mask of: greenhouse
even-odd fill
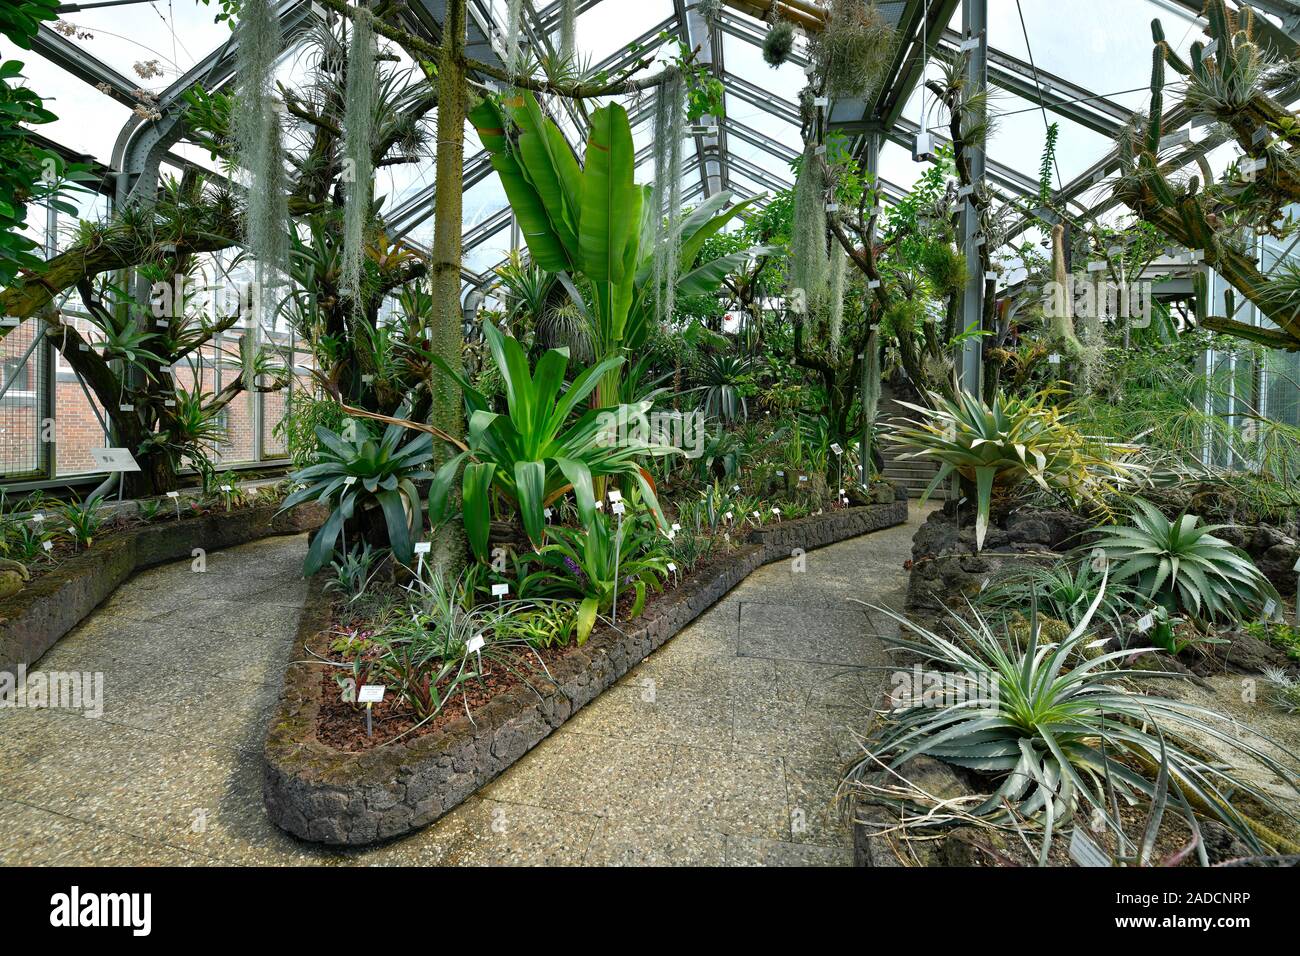
[[[0,8],[0,839],[0,863],[19,867],[734,866],[1022,869],[1164,868],[1170,872],[1292,867],[1300,854],[1300,2],[1268,0],[7,0]],[[75,887],[44,922],[88,925]],[[1112,893],[1100,903],[1105,921],[1138,911]],[[1218,897],[1195,918],[1246,919]]]

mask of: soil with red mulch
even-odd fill
[[[316,737],[320,742],[345,752],[358,752],[386,744],[403,735],[405,739],[435,732],[468,712],[471,718],[497,695],[518,687],[528,685],[543,692],[550,683],[537,658],[549,669],[577,648],[572,641],[567,645],[542,649],[536,655],[519,653],[511,671],[499,664],[484,662],[489,671],[481,678],[464,683],[436,716],[421,723],[411,708],[396,693],[389,693],[382,702],[372,705],[371,717],[373,736],[366,736],[365,706],[347,701],[334,675],[345,672],[338,668],[323,667],[321,703],[317,714]],[[700,564],[675,586],[670,579],[662,592],[649,592],[643,614],[687,580],[709,575],[728,562],[729,558],[725,553]],[[310,642],[314,649],[336,663],[350,663],[327,646],[320,635],[334,632],[339,605],[335,605],[330,626]],[[608,629],[610,625],[599,625],[592,631],[592,638]]]

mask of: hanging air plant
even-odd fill
[[[358,310],[363,299],[362,290],[365,229],[369,216],[374,171],[372,155],[376,92],[375,41],[372,18],[367,11],[355,17],[349,48],[343,121],[344,137],[344,179],[343,244],[340,284],[341,293],[351,297],[354,310]]]
[[[788,269],[789,295],[804,303],[810,328],[814,327],[817,314],[825,302],[830,264],[826,246],[825,180],[821,162],[815,151],[816,144],[810,141],[806,146],[794,188],[794,205]]]
[[[274,94],[274,69],[282,48],[281,29],[270,0],[245,0],[236,32],[237,52],[236,94],[233,101],[231,124],[239,165],[246,172],[248,189],[244,223],[244,241],[254,266],[255,284],[253,306],[262,317],[268,313],[274,300],[274,288],[280,284],[288,261],[289,218],[287,204],[287,184],[283,157],[280,105]]]
[[[560,11],[560,53],[562,61],[568,63],[574,59],[576,48],[576,32],[577,0],[561,0]]]
[[[847,257],[840,248],[834,247],[831,254],[828,295],[829,319],[829,344],[832,356],[838,355],[841,339],[844,308]]]
[[[793,25],[786,20],[777,20],[771,24],[762,44],[762,50],[765,61],[772,67],[779,67],[786,62],[794,49],[795,37]]]
[[[696,12],[709,23],[715,23],[720,19],[724,5],[723,0],[699,0],[696,6]]]
[[[686,105],[684,80],[680,71],[675,70],[658,88],[656,96],[654,155],[655,164],[653,209],[655,217],[653,274],[655,286],[656,320],[662,324],[674,314],[680,240],[682,160]]]
[[[824,78],[826,91],[832,96],[849,97],[866,97],[876,92],[894,55],[897,38],[896,32],[871,0],[829,0],[824,28],[811,40],[811,53],[819,75]]]

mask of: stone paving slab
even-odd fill
[[[912,523],[807,553],[802,572],[786,561],[762,568],[478,794],[429,828],[399,840],[363,850],[330,849],[297,841],[270,824],[262,807],[260,746],[288,657],[305,588],[297,573],[306,547],[304,536],[277,538],[209,554],[202,575],[187,560],[140,573],[38,662],[42,669],[103,671],[106,714],[96,721],[58,710],[0,710],[0,864],[199,865],[214,863],[297,865],[848,865],[848,835],[832,805],[841,762],[852,750],[884,683],[879,630],[890,622],[846,599],[902,607]]]

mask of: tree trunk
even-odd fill
[[[460,280],[462,249],[462,194],[467,83],[463,63],[466,28],[466,0],[451,0],[447,4],[438,68],[438,103],[435,196],[435,227],[431,259],[431,284],[432,312],[429,334],[431,351],[453,368],[461,368],[463,344]],[[456,437],[464,435],[463,399],[457,382],[437,367],[430,372],[429,387],[432,404],[429,423]],[[454,522],[446,524],[436,543],[435,563],[454,574],[464,561],[465,541],[462,527]],[[440,449],[438,464],[446,460],[449,449]]]

